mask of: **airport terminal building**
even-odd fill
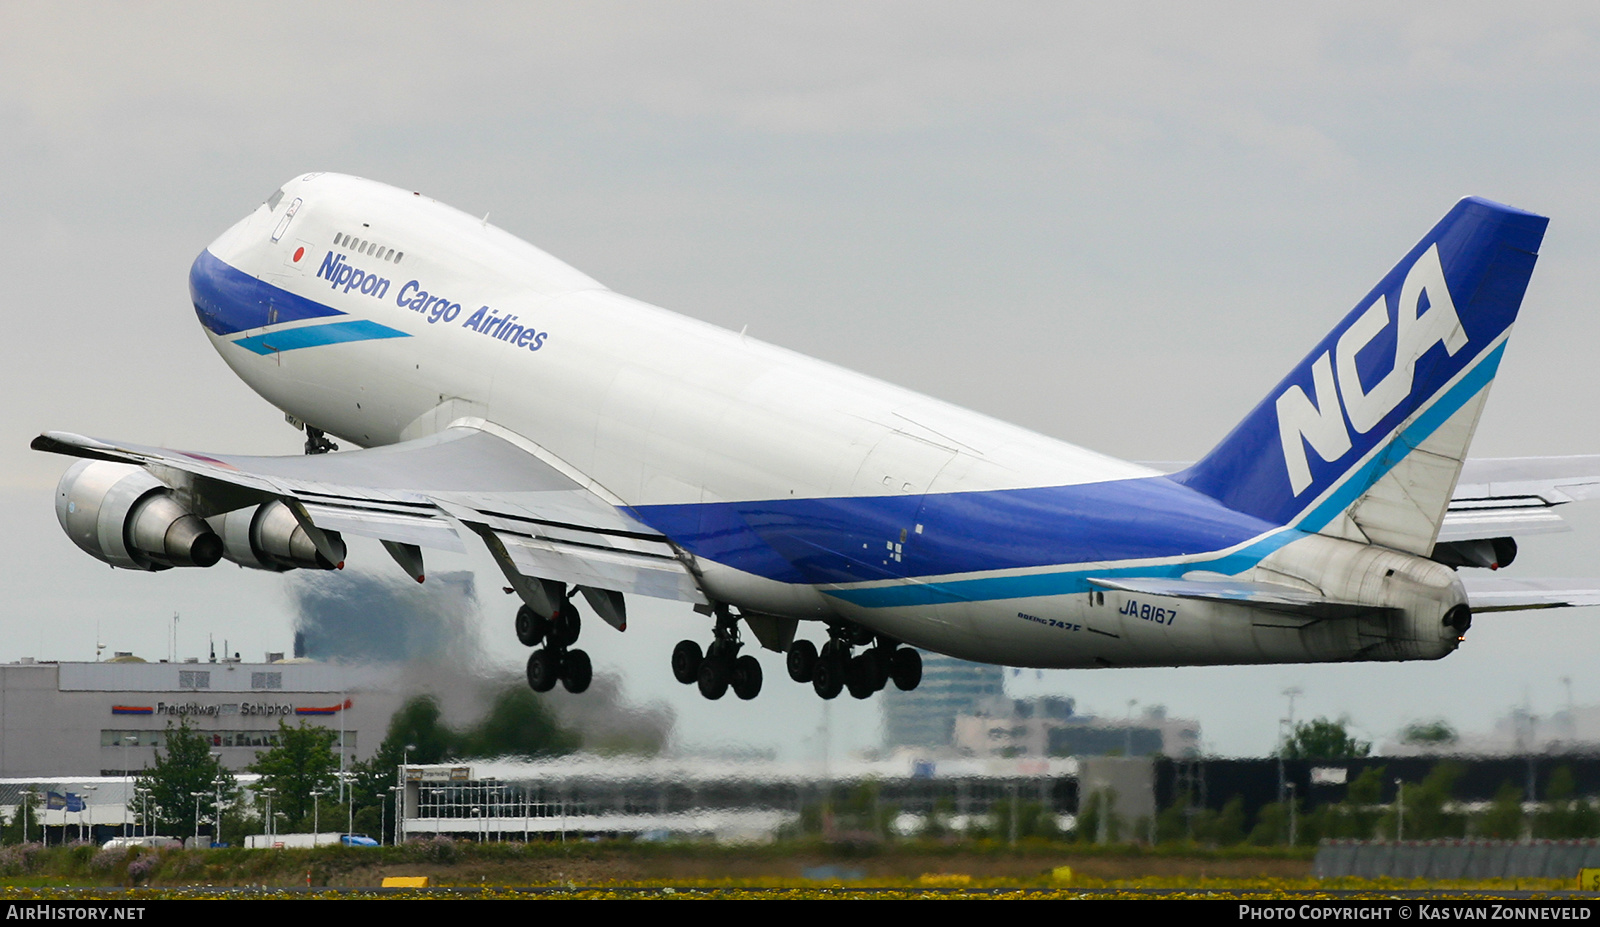
[[[280,722],[317,724],[337,732],[347,763],[366,758],[377,749],[401,700],[392,668],[293,660],[246,663],[234,660],[149,663],[126,654],[105,662],[39,662],[29,659],[0,665],[0,777],[118,775],[152,765],[169,726],[185,721],[208,737],[223,766],[237,772],[252,764],[258,751],[273,746]]]

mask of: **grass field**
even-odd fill
[[[325,898],[630,899],[891,899],[895,898],[1044,899],[1197,899],[1594,898],[1575,895],[1576,879],[1429,883],[1390,880],[1312,879],[1309,850],[1098,847],[1039,842],[1013,847],[988,842],[831,845],[804,842],[742,847],[695,844],[644,844],[624,841],[516,844],[420,841],[400,847],[268,850],[104,850],[88,845],[45,848],[34,846],[0,848],[0,901]],[[426,876],[432,889],[378,890],[385,877]]]

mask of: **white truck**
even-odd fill
[[[377,843],[364,835],[336,833],[301,833],[266,835],[253,835],[246,837],[245,847],[251,849],[286,848],[310,848],[320,846],[342,845],[351,846],[375,846]]]

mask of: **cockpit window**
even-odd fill
[[[266,201],[266,205],[270,211],[274,210],[284,196],[284,191],[280,188],[271,195]]]

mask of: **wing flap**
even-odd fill
[[[495,532],[518,570],[526,575],[552,579],[569,584],[704,604],[708,604],[691,575],[677,558],[671,555],[654,556],[636,552],[570,543],[546,537],[531,537]]]
[[[443,517],[406,513],[399,513],[377,509],[364,510],[348,507],[306,502],[304,507],[314,523],[321,528],[373,539],[465,553],[466,549],[456,529]]]

